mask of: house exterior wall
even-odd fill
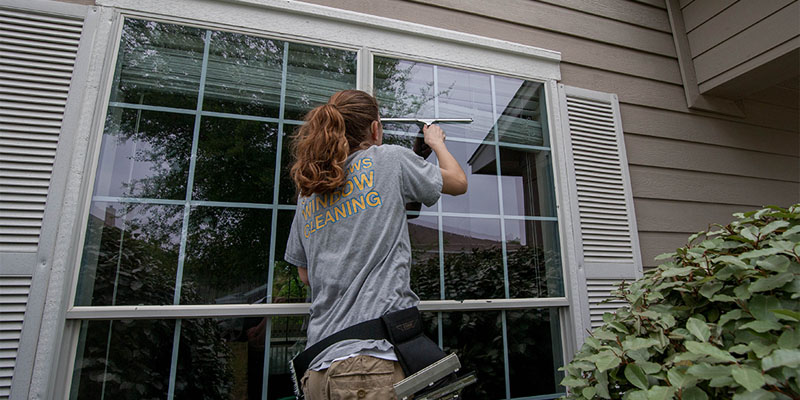
[[[663,0],[611,0],[597,4],[571,0],[494,0],[490,2],[446,0],[309,0],[310,3],[444,28],[561,52],[562,84],[618,94],[644,268],[655,266],[654,256],[680,246],[689,234],[706,229],[709,223],[729,221],[731,213],[770,204],[785,206],[800,200],[800,137],[798,130],[797,79],[791,80],[751,95],[739,103],[745,116],[741,118],[692,110],[687,107],[667,12]],[[67,3],[94,4],[92,0],[57,0]],[[696,2],[681,2],[688,25],[691,18],[684,11]]]
[[[800,144],[797,104],[777,105],[768,92],[742,100],[740,104],[746,117],[741,118],[691,110],[687,107],[665,3],[657,0],[639,1],[614,0],[598,4],[575,1],[550,1],[497,0],[490,2],[443,0],[392,1],[388,0],[311,0],[312,3],[414,22],[561,51],[562,84],[614,93],[619,97],[625,141],[630,170],[644,268],[657,266],[654,257],[682,245],[689,234],[706,229],[709,224],[729,221],[733,212],[749,210],[767,204],[788,205],[800,200]],[[796,93],[796,89],[783,87],[789,93]]]
[[[681,1],[680,4],[700,92],[709,92],[744,73],[754,69],[800,47],[800,26],[797,22],[800,17],[800,3],[796,0],[781,0],[762,2],[727,0],[725,1]]]

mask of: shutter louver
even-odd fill
[[[573,211],[579,218],[578,257],[583,269],[583,282],[585,289],[578,296],[585,296],[584,303],[588,305],[588,315],[584,315],[584,328],[589,330],[602,324],[602,315],[606,312],[612,312],[625,303],[619,301],[605,302],[621,281],[631,281],[640,277],[642,269],[629,175],[624,145],[618,102],[615,95],[560,85],[559,86],[564,131],[568,133],[566,140],[570,159],[571,189],[575,199]]]
[[[0,276],[0,303],[3,307],[0,311],[0,398],[6,398],[10,395],[11,381],[20,338],[25,310],[32,277]]]
[[[9,10],[0,8],[0,252],[36,252],[54,157],[83,23],[82,19]]]

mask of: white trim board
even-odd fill
[[[374,51],[428,62],[540,80],[560,80],[560,52],[553,51],[490,38],[376,16],[288,0],[228,0],[224,1],[202,0],[98,0],[97,5],[117,8],[127,15],[149,17],[160,15],[166,19],[226,29],[254,31],[278,37],[305,40],[322,44],[359,48],[366,47]],[[457,58],[457,65],[450,61]]]

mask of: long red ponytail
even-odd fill
[[[293,139],[291,149],[295,161],[291,169],[291,175],[301,196],[309,196],[314,193],[328,193],[344,184],[346,177],[344,165],[348,155],[355,151],[369,146],[369,138],[372,122],[379,120],[378,104],[374,97],[362,91],[354,90],[345,90],[334,94],[327,104],[316,107],[305,116],[305,124],[299,128]]]

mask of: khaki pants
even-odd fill
[[[399,363],[368,356],[361,355],[335,362],[327,370],[317,371],[307,370],[301,381],[306,400],[339,400],[350,399],[381,400],[396,399],[393,389],[393,384],[402,380],[405,376]]]

